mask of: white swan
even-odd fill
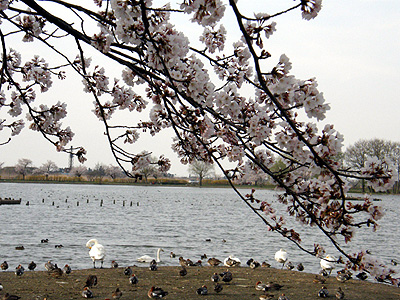
[[[138,258],[137,259],[138,262],[150,262],[156,258],[154,258],[148,255],[144,255]],[[156,262],[160,262],[161,261],[160,258],[160,254],[161,250],[163,252],[165,251],[161,248],[160,247],[157,251],[157,253]]]
[[[282,263],[282,270],[283,268],[283,267],[288,258],[287,252],[283,249],[281,249],[275,253],[275,259],[278,263]]]
[[[333,256],[329,255],[325,256],[327,257],[321,259],[320,261],[320,265],[322,269],[329,272],[329,276],[330,275],[332,271],[335,267],[335,264],[336,260]]]
[[[103,263],[105,256],[105,250],[103,245],[99,244],[97,240],[95,239],[91,239],[86,243],[86,247],[90,249],[89,254],[89,255],[93,261],[93,265],[96,269],[95,262],[97,260],[101,262],[101,268],[103,267]]]
[[[224,259],[224,265],[228,267],[232,267],[239,266],[241,263],[240,259],[236,257],[232,256],[234,255],[229,255],[228,257]]]

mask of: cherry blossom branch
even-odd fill
[[[35,60],[45,74],[63,76],[62,70],[68,63],[83,80],[84,91],[90,93],[95,101],[94,113],[104,125],[106,138],[115,160],[128,176],[146,164],[156,164],[166,171],[171,163],[161,156],[158,162],[151,161],[149,152],[133,153],[129,146],[139,140],[139,130],[154,135],[171,128],[175,135],[173,147],[183,164],[199,160],[216,163],[228,179],[231,186],[254,214],[261,218],[267,228],[278,233],[309,254],[319,256],[323,255],[323,248],[317,244],[312,250],[302,246],[300,234],[293,229],[285,227],[283,216],[277,216],[273,205],[266,200],[256,199],[253,191],[245,196],[236,188],[236,184],[258,176],[269,177],[283,191],[278,197],[279,205],[286,207],[288,215],[300,224],[315,226],[347,261],[348,267],[369,270],[379,278],[391,280],[390,271],[378,270],[379,266],[363,253],[351,254],[344,250],[341,244],[350,242],[357,227],[371,226],[374,231],[381,216],[380,208],[367,199],[361,204],[353,204],[347,200],[348,179],[366,178],[377,190],[387,188],[391,182],[391,170],[385,161],[368,160],[364,167],[357,170],[343,168],[338,159],[343,138],[331,125],[326,125],[320,132],[313,120],[322,120],[329,107],[318,90],[315,79],[299,80],[289,73],[291,66],[289,59],[283,54],[273,69],[264,70],[265,62],[272,58],[263,43],[275,30],[275,22],[267,23],[271,19],[298,9],[306,21],[314,18],[321,8],[321,0],[301,0],[290,8],[274,14],[255,13],[254,18],[245,17],[239,10],[236,1],[230,0],[228,7],[219,0],[200,0],[183,1],[178,10],[167,5],[160,8],[147,6],[149,2],[143,0],[120,2],[116,0],[94,3],[99,7],[106,3],[105,10],[96,13],[82,5],[73,5],[60,0],[50,1],[73,13],[74,21],[64,20],[34,1],[20,0],[34,11],[15,8],[16,16],[8,17],[1,11],[1,17],[15,25],[19,30],[8,34],[25,33],[24,40],[29,41],[37,40],[44,43],[68,62],[52,68]],[[192,47],[189,39],[169,22],[171,14],[191,14],[191,21],[205,28],[200,40],[204,45],[203,51]],[[95,51],[123,67],[122,81],[115,79],[112,83],[104,68],[98,65],[91,69],[89,60],[83,55]],[[232,51],[224,49],[228,32],[220,22],[227,7],[233,11],[240,36]],[[74,62],[49,42],[64,37],[58,31],[65,31],[65,36],[73,37],[79,53]],[[148,107],[149,119],[126,125],[113,117],[116,110],[122,110],[128,113],[140,113]],[[47,108],[35,109],[26,98],[32,118],[40,125],[44,116],[53,110]],[[20,87],[19,95],[31,88],[49,89],[44,80],[33,80]],[[23,66],[16,64],[4,78],[11,76],[11,71],[28,77]],[[3,72],[14,59],[6,57],[3,42]],[[98,24],[99,32],[90,36],[86,30]],[[229,169],[223,167],[226,159],[237,166]],[[308,123],[300,121],[299,110],[305,113]],[[50,35],[42,28],[52,26]],[[254,94],[249,98],[248,87]],[[83,44],[90,45],[84,52]],[[279,160],[282,166],[274,168]],[[146,90],[140,95],[136,90]],[[43,133],[47,128],[38,127]],[[74,28],[76,22],[80,28]]]

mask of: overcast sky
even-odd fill
[[[283,52],[290,58],[293,67],[292,72],[297,78],[305,79],[313,77],[317,78],[319,86],[331,108],[320,127],[327,123],[334,124],[337,130],[344,134],[346,147],[361,139],[378,138],[400,142],[400,105],[398,99],[400,92],[400,1],[396,0],[337,0],[333,1],[325,0],[321,12],[316,19],[309,21],[302,20],[300,11],[296,11],[276,19],[278,29],[269,40],[268,49],[275,63]],[[106,164],[115,164],[109,150],[103,133],[104,129],[91,112],[92,98],[87,94],[83,94],[80,79],[69,79],[61,84],[55,83],[56,91],[44,96],[56,100],[66,101],[71,110],[65,124],[71,125],[77,136],[72,145],[83,145],[88,151],[86,166],[92,167],[99,162]],[[37,167],[48,160],[56,162],[59,167],[68,167],[68,154],[58,153],[38,134],[26,129],[22,134],[14,138],[11,143],[0,147],[0,162],[4,162],[4,166],[15,165],[20,158],[30,158]],[[187,175],[187,166],[182,166],[170,148],[170,136],[164,135],[156,140],[144,137],[137,150],[147,149],[157,155],[164,154],[172,160],[171,173],[178,175]],[[275,0],[249,1],[239,0],[239,4],[245,6],[248,13],[253,11],[250,4],[254,4],[254,10],[270,13],[275,12],[273,5],[278,2],[288,7],[294,3],[290,0]],[[7,117],[2,111],[0,118]],[[105,62],[105,67],[109,69],[109,65]]]

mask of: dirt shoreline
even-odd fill
[[[229,269],[233,274],[233,279],[230,284],[223,283],[223,290],[218,294],[213,291],[214,283],[209,279],[214,272],[220,273],[226,270],[226,267],[212,267],[208,266],[187,268],[187,275],[183,277],[179,275],[180,267],[159,267],[157,271],[151,271],[147,268],[134,266],[132,269],[140,281],[135,287],[130,284],[128,278],[123,272],[124,268],[110,269],[93,269],[73,270],[71,274],[55,278],[46,271],[25,271],[24,276],[18,277],[11,271],[0,272],[0,282],[4,288],[0,293],[1,297],[6,293],[17,295],[24,299],[58,299],[62,300],[71,299],[83,299],[81,294],[88,275],[92,274],[98,276],[98,285],[92,288],[94,299],[112,299],[112,294],[117,287],[123,292],[121,299],[148,299],[147,292],[152,285],[159,286],[170,293],[164,299],[197,299],[240,300],[253,299],[258,300],[263,292],[255,290],[255,285],[257,281],[267,282],[272,281],[284,285],[280,291],[271,291],[275,300],[284,292],[290,300],[319,299],[317,294],[322,285],[313,281],[315,274],[270,268],[262,268],[252,269],[248,267],[237,267]],[[400,299],[400,288],[384,284],[367,282],[355,279],[342,283],[336,280],[335,276],[330,276],[324,284],[330,293],[329,298],[335,299],[335,292],[340,285],[345,294],[345,299],[360,300],[370,300],[382,299],[389,300]],[[195,290],[205,284],[209,290],[209,294],[205,296],[197,295]]]

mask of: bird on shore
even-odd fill
[[[265,291],[266,289],[266,291],[273,290],[279,290],[284,286],[282,285],[277,283],[271,282],[267,282],[269,283],[266,283]]]
[[[36,267],[37,266],[35,262],[34,264],[34,261],[31,261],[31,263],[29,263],[28,268],[29,270],[33,271]]]
[[[283,249],[281,249],[275,253],[275,259],[277,262],[282,264],[282,268],[280,269],[283,269],[283,267],[286,262],[288,258],[287,252]]]
[[[249,267],[250,265],[254,260],[255,259],[251,258],[247,260],[246,263]]]
[[[55,266],[50,260],[46,262],[45,265],[44,264],[46,270],[50,272],[50,271],[54,270]]]
[[[152,286],[148,292],[148,297],[151,298],[156,299],[160,299],[168,295],[168,292],[163,290],[162,288],[158,287]]]
[[[136,275],[134,274],[133,273],[129,279],[130,284],[135,285],[138,283],[138,279]]]
[[[125,268],[124,271],[124,275],[129,276],[131,276],[133,272],[130,266],[129,266]]]
[[[262,281],[258,281],[255,285],[255,289],[259,291],[265,291],[267,286],[266,284],[261,282]]]
[[[194,264],[192,260],[190,259],[186,259],[187,265],[188,266],[194,266]]]
[[[66,274],[70,274],[72,270],[70,266],[67,264],[66,263],[63,269],[64,273]]]
[[[53,270],[50,272],[53,277],[58,278],[62,276],[63,274],[63,273],[62,269],[57,266],[57,264],[55,264],[54,270]]]
[[[209,261],[207,261],[210,266],[217,266],[223,262],[218,259],[213,257],[209,259],[207,260]]]
[[[154,258],[148,255],[144,255],[138,258],[137,259],[138,262],[152,262],[150,261],[155,260],[157,262],[161,262],[161,260],[160,253],[165,251],[161,248],[158,248],[156,256],[156,258]]]
[[[3,286],[0,282],[0,291],[4,290],[3,289]]]
[[[9,266],[8,265],[7,261],[3,261],[5,262],[1,263],[0,268],[3,270],[7,270]]]
[[[84,287],[84,288],[81,295],[83,296],[81,297],[88,298],[93,298],[93,294],[91,290],[87,287]]]
[[[304,265],[301,263],[299,263],[296,267],[298,271],[303,271],[304,269]]]
[[[326,298],[330,295],[329,294],[327,288],[324,286],[322,286],[320,290],[319,290],[317,295],[319,296],[317,297]]]
[[[191,261],[193,260],[187,259],[186,262],[187,260],[187,265],[192,267],[194,266],[198,266],[196,267],[202,266],[202,262],[203,261],[199,260],[195,262]]]
[[[150,263],[149,268],[151,271],[157,271],[157,269],[158,269],[156,260],[153,259]]]
[[[328,276],[330,275],[332,271],[335,267],[335,264],[334,264],[336,260],[333,256],[329,255],[325,256],[327,257],[321,259],[320,262],[320,264],[321,268],[327,272],[328,272]]]
[[[338,287],[337,292],[336,290],[335,297],[338,299],[344,299],[345,294],[344,293],[342,289],[340,288],[342,287]]]
[[[196,292],[198,295],[206,295],[208,294],[208,290],[206,285],[203,285],[203,286],[197,289]]]
[[[16,295],[14,295],[7,293],[2,297],[2,300],[17,300],[22,298]]]
[[[189,265],[188,266],[188,261],[186,260],[181,256],[180,258],[179,256],[179,262],[180,266],[184,267],[188,267]]]
[[[116,289],[112,295],[112,298],[115,299],[120,299],[122,297],[122,293],[119,288],[116,288]]]
[[[367,273],[363,271],[359,273],[355,276],[361,280],[366,280],[368,277]]]
[[[289,270],[293,270],[295,266],[293,264],[290,260],[286,265],[286,268]]]
[[[89,254],[89,255],[93,262],[93,267],[96,268],[96,264],[95,266],[96,261],[100,261],[101,263],[101,267],[99,268],[103,268],[103,262],[106,254],[104,246],[98,243],[97,239],[91,239],[86,243],[86,247],[90,249]]]
[[[322,269],[321,269],[319,273],[319,275],[320,275],[324,277],[325,277],[329,276],[328,272],[326,270]]]
[[[214,291],[217,293],[221,292],[223,290],[223,286],[221,284],[217,283],[214,287]]]
[[[211,281],[216,283],[219,282],[220,278],[218,274],[218,273],[215,272],[211,277]]]
[[[183,268],[179,271],[179,275],[182,276],[186,276],[187,275],[187,271],[185,267],[181,267]]]
[[[95,275],[88,275],[86,282],[85,287],[88,287],[89,288],[97,285],[98,281],[97,276]]]
[[[261,267],[265,268],[269,268],[272,266],[270,264],[265,261],[263,261],[261,265]]]
[[[233,277],[232,273],[228,270],[227,271],[220,274],[220,275],[222,278],[221,280],[224,282],[228,283],[228,282],[232,281]]]
[[[352,273],[350,271],[346,270],[341,270],[337,272],[336,279],[340,282],[344,282],[352,278]]]
[[[224,259],[224,265],[228,267],[233,267],[240,266],[241,262],[239,258],[232,256],[234,255],[229,255],[228,257]]]
[[[201,260],[207,259],[207,256],[204,252],[204,254],[200,256]]]
[[[22,276],[24,273],[24,267],[23,269],[22,265],[18,265],[16,268],[15,273],[15,275],[20,276]]]
[[[250,264],[251,265],[249,265],[251,269],[255,269],[261,266],[261,264],[257,261],[253,260]]]
[[[15,268],[18,269],[22,269],[20,270],[25,271],[25,268],[20,264]]]
[[[289,298],[283,293],[282,292],[281,296],[279,296],[278,300],[289,300]]]
[[[193,266],[201,267],[202,265],[202,261],[200,260],[196,261],[198,262],[193,263]]]
[[[119,264],[118,266],[118,261],[117,263],[114,259],[111,263],[111,268],[118,268]]]
[[[323,276],[319,275],[316,275],[314,279],[313,280],[314,283],[323,284],[324,284],[326,280]]]

